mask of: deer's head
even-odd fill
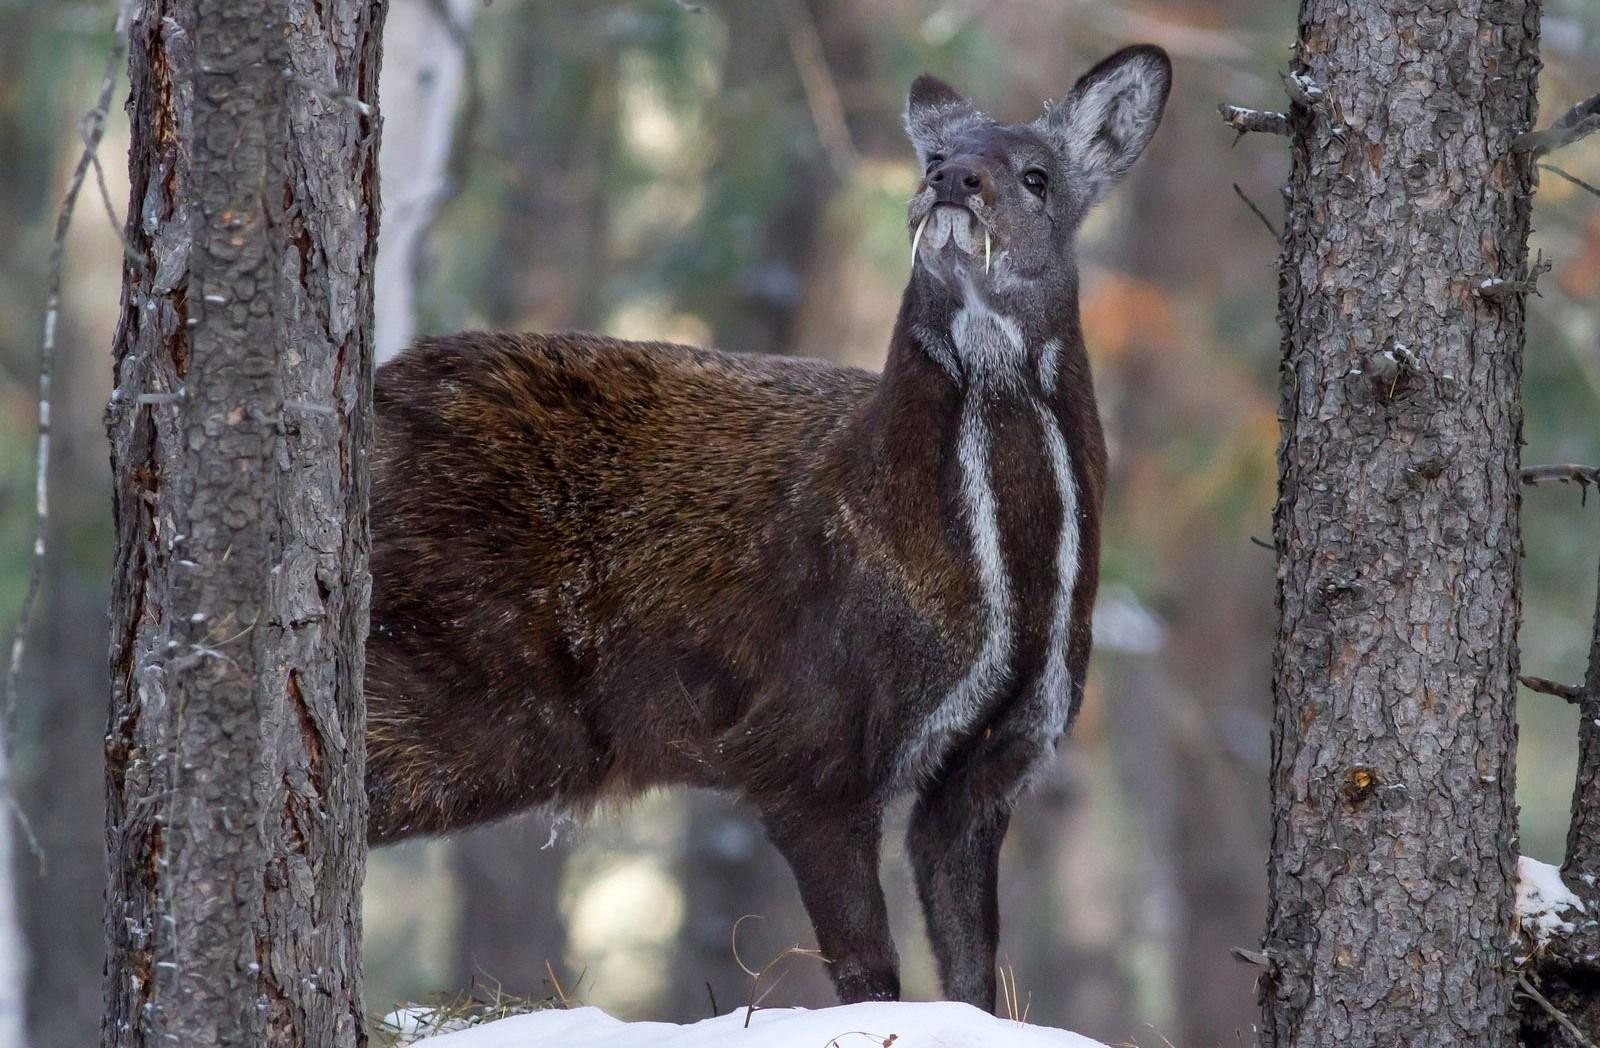
[[[924,74],[912,84],[905,114],[906,128],[923,169],[923,181],[909,204],[909,232],[913,241],[913,267],[938,284],[1003,300],[1050,299],[1071,289],[1073,278],[1073,238],[1085,214],[1130,168],[1152,137],[1161,118],[1171,81],[1171,64],[1161,48],[1140,44],[1110,55],[1082,77],[1062,101],[1047,105],[1044,114],[1030,123],[1002,124],[984,115],[951,86]]]

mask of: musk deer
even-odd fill
[[[897,794],[914,793],[910,857],[946,997],[994,1008],[998,853],[1018,791],[1050,757],[1080,704],[1090,647],[1105,451],[1080,324],[1074,236],[1086,212],[1135,161],[1157,128],[1170,84],[1170,64],[1160,48],[1136,45],[1104,59],[1033,123],[999,124],[935,77],[912,84],[904,121],[925,173],[907,214],[913,264],[881,375],[821,363],[582,335],[465,334],[421,341],[378,372],[367,775],[374,842],[439,833],[539,806],[580,807],[666,783],[731,791],[751,806],[792,868],[841,1000],[897,998],[897,962],[877,873],[883,808]]]

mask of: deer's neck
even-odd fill
[[[997,621],[1000,609],[1049,606],[1056,585],[1045,577],[1066,543],[1086,484],[1078,476],[1095,458],[1082,452],[1099,440],[1074,295],[1026,314],[976,296],[954,297],[926,279],[913,282],[904,299],[879,387],[848,435],[845,473],[836,480],[854,519],[903,565],[908,576],[924,579],[931,603],[983,604],[992,620],[986,635],[1014,649],[1019,626]]]
[[[1028,318],[981,299],[935,296],[913,285],[902,307],[883,376],[849,443],[857,466],[840,480],[859,547],[888,555],[881,558],[920,612],[964,638],[963,673],[920,735],[902,753],[899,774],[915,777],[940,753],[941,742],[972,727],[1007,694],[1039,696],[1035,729],[1053,738],[1063,728],[1068,709],[1067,652],[1083,565],[1092,558],[1100,456],[1099,429],[1073,298]]]
[[[914,434],[918,446],[939,453],[939,442],[926,440],[933,432],[958,433],[962,418],[1014,409],[1051,419],[1070,437],[1080,423],[1098,425],[1095,418],[1080,419],[1075,416],[1093,413],[1093,396],[1079,322],[1075,279],[1061,293],[1017,306],[1000,296],[946,287],[919,273],[905,292],[879,389],[862,422],[872,445],[897,455],[912,454],[899,434]]]

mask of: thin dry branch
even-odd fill
[[[755,914],[746,914],[735,920],[730,933],[730,948],[736,963],[751,980],[748,1002],[743,1027],[748,1028],[756,1011],[760,1009],[766,999],[787,976],[788,968],[784,968],[772,983],[763,988],[763,982],[775,967],[792,957],[805,957],[828,963],[819,950],[802,948],[796,943],[781,951],[757,971],[746,965],[740,956],[737,943],[738,929],[746,919],[762,920],[762,916]]]
[[[828,63],[819,33],[810,13],[799,0],[779,0],[776,6],[817,134],[837,174],[843,178],[859,165],[860,155],[849,130],[841,97]]]
[[[98,97],[80,124],[83,145],[58,212],[47,267],[47,298],[39,356],[39,398],[35,469],[35,529],[29,578],[15,628],[0,714],[0,746],[9,751],[14,717],[18,702],[18,681],[25,652],[26,640],[43,581],[48,520],[48,480],[51,445],[51,387],[56,357],[66,239],[76,204],[91,167],[97,167],[97,154],[113,99],[117,75],[125,53],[130,2],[122,0],[113,23],[112,44],[106,59]],[[26,841],[43,869],[44,856],[36,837],[4,782],[5,801],[14,810]],[[108,214],[116,221],[107,195]]]
[[[1518,981],[1520,988],[1546,1012],[1582,1048],[1597,1048],[1593,1041],[1579,1028],[1571,1020],[1564,1012],[1557,1008],[1534,987],[1525,974],[1518,973]]]
[[[1222,103],[1218,108],[1222,120],[1239,133],[1235,141],[1249,133],[1259,133],[1281,135],[1289,135],[1289,127],[1287,115],[1280,112],[1256,110]]]
[[[1521,470],[1522,483],[1532,486],[1551,482],[1576,483],[1583,487],[1600,483],[1600,467],[1567,463],[1541,465],[1526,467]]]
[[[1232,187],[1234,192],[1249,209],[1266,227],[1273,235],[1276,240],[1282,236],[1277,228],[1268,217],[1245,193],[1238,183],[1233,183]]]
[[[1519,681],[1530,690],[1560,698],[1570,703],[1579,704],[1584,696],[1584,688],[1577,686],[1564,684],[1547,678],[1530,675],[1519,675]]]
[[[1542,169],[1553,173],[1595,196],[1600,196],[1600,187],[1593,184],[1553,164],[1544,163],[1537,165]]]
[[[1519,152],[1531,152],[1536,158],[1576,142],[1600,130],[1600,92],[1576,104],[1545,130],[1526,132],[1513,141],[1512,150]]]
[[[104,168],[99,156],[97,147],[92,147],[85,136],[84,145],[90,147],[89,153],[100,197],[110,226],[119,239],[125,256],[129,260],[137,263],[145,261],[143,254],[133,247],[127,238],[125,223],[117,216],[110,193]],[[87,136],[89,128],[85,125],[80,125],[80,135]]]
[[[1236,946],[1229,949],[1230,955],[1240,962],[1270,970],[1272,966],[1268,954],[1264,951],[1254,950]]]

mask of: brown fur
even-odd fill
[[[814,362],[744,356],[583,336],[466,335],[423,342],[379,374],[374,518],[378,523],[369,678],[369,767],[375,840],[448,830],[548,802],[577,806],[598,799],[609,776],[634,790],[658,783],[688,783],[770,793],[797,786],[860,798],[882,789],[901,712],[864,703],[791,710],[788,684],[824,660],[882,702],[874,667],[907,642],[931,651],[960,638],[931,675],[952,680],[976,646],[971,576],[942,527],[950,495],[932,484],[946,440],[917,406],[877,404],[875,375]],[[876,647],[837,629],[835,595],[862,602],[869,586],[875,610],[892,611],[908,633]],[[917,415],[864,450],[851,438],[896,410]],[[879,457],[892,448],[916,455],[922,470],[891,469]],[[773,641],[806,638],[805,647]]]

